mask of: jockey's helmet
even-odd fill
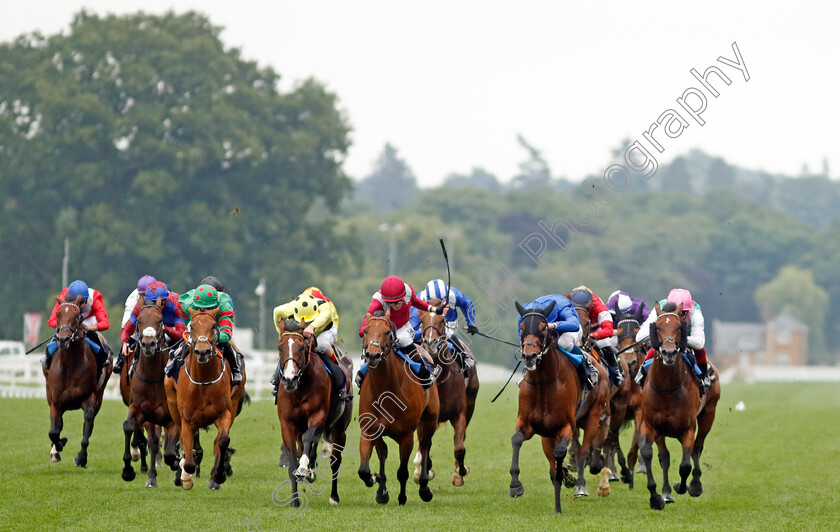
[[[79,296],[86,299],[89,297],[89,287],[84,281],[76,280],[69,284],[67,295],[66,293],[66,301],[73,301]]]
[[[317,316],[318,300],[311,294],[304,293],[298,296],[294,301],[294,319],[299,322],[305,321],[307,324],[311,324]]]
[[[572,303],[577,306],[588,308],[592,303],[592,296],[591,292],[585,289],[578,288],[571,293],[569,298]]]
[[[202,285],[209,285],[213,287],[217,290],[221,292],[225,292],[225,287],[218,279],[213,276],[207,276],[199,283]]]
[[[143,294],[147,289],[150,284],[156,281],[156,279],[150,275],[145,275],[138,280],[137,287],[138,293]]]
[[[218,290],[212,286],[207,284],[201,284],[194,292],[192,306],[199,309],[211,309],[216,307],[219,305]]]
[[[390,303],[402,300],[406,296],[404,280],[396,276],[388,276],[383,282],[380,289],[380,293],[384,301]]]
[[[695,303],[692,299],[691,293],[686,289],[676,288],[671,290],[667,298],[667,302],[672,302],[678,306],[682,303],[683,310],[689,312],[692,310]]]
[[[159,281],[155,281],[150,283],[146,289],[144,296],[145,299],[153,303],[159,299],[166,300],[169,295],[169,291],[164,283]]]

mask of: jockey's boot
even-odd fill
[[[47,345],[45,351],[45,355],[41,358],[41,362],[43,366],[46,370],[50,370],[52,355],[57,347],[58,346],[57,342],[53,341]]]
[[[461,341],[457,336],[453,335],[450,339],[454,346],[460,363],[463,369],[463,374],[465,378],[469,377],[473,368],[475,367],[475,360],[471,354],[465,349]]]
[[[598,370],[592,363],[591,358],[585,355],[581,350],[579,346],[575,344],[570,351],[571,353],[582,357],[582,362],[576,366],[581,382],[585,389],[593,389],[598,382]]]
[[[185,354],[185,343],[183,340],[174,346],[170,354],[170,359],[165,368],[165,375],[174,378],[183,362]]]
[[[231,369],[231,386],[235,386],[241,383],[242,379],[242,374],[235,351],[228,341],[218,345],[220,346],[223,355],[229,364]]]
[[[113,374],[117,374],[121,373],[126,357],[123,348],[119,353],[113,367]]]
[[[645,381],[647,369],[645,365],[643,364],[639,369],[635,378],[635,383],[642,387],[643,387]]]
[[[607,364],[611,379],[615,385],[620,387],[624,381],[624,376],[618,363],[615,349],[611,346],[605,346],[600,348],[600,351],[604,360]]]
[[[442,370],[438,365],[428,361],[426,358],[418,355],[416,346],[413,342],[408,345],[398,349],[410,360],[409,364],[421,382],[420,382],[424,389],[429,389],[440,374]],[[415,355],[420,359],[419,362],[414,360]]]
[[[705,363],[698,363],[698,367],[700,368],[701,372],[700,380],[704,388],[709,388],[711,385],[711,374],[710,369],[707,362]]]
[[[316,352],[329,370],[333,384],[339,400],[348,401],[352,398],[347,394],[346,387],[346,376],[337,363],[332,360],[332,357],[325,352],[316,351]]]
[[[360,391],[365,377],[368,370],[368,365],[364,362],[360,367],[358,371],[355,379],[355,383],[357,387],[358,387]]]

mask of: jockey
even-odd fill
[[[299,323],[305,322],[306,326],[303,330],[303,335],[308,338],[314,338],[316,342],[315,351],[322,360],[331,375],[339,400],[350,401],[352,397],[347,394],[346,387],[346,376],[337,363],[337,358],[333,347],[338,335],[339,317],[334,305],[317,287],[310,287],[292,301],[276,307],[273,312],[274,324],[279,335],[285,330],[280,326],[284,320],[292,318]],[[276,387],[279,381],[279,365],[271,379],[272,384]]]
[[[81,296],[82,298],[79,304],[85,336],[89,341],[96,355],[98,365],[100,369],[104,367],[112,353],[110,348],[99,332],[109,329],[109,321],[101,293],[96,290],[89,288],[85,281],[75,280],[60,293],[59,300],[71,303],[75,302],[76,298]],[[54,340],[47,345],[45,356],[40,360],[45,369],[50,369],[51,359],[58,347],[58,342]],[[57,312],[61,303],[57,301],[52,311],[48,322],[49,326],[55,328],[57,324]]]
[[[178,294],[169,291],[165,284],[159,281],[151,282],[144,292],[142,301],[138,301],[121,331],[121,341],[123,346],[114,367],[114,372],[120,372],[128,351],[132,349],[136,341],[135,337],[137,316],[141,308],[146,305],[154,305],[160,307],[162,314],[162,321],[166,329],[165,333],[168,346],[181,340],[186,327],[184,318],[181,313],[178,301]]]
[[[640,299],[631,297],[627,292],[620,290],[615,290],[610,296],[606,305],[611,313],[615,318],[616,307],[621,314],[634,314],[640,307],[642,310],[642,322],[646,321],[650,313],[650,309],[644,301]]]
[[[469,370],[475,366],[475,360],[472,355],[465,347],[456,333],[458,329],[457,317],[459,308],[467,323],[467,332],[473,336],[479,331],[475,323],[475,305],[465,294],[453,287],[449,286],[441,279],[436,279],[428,282],[423,291],[417,294],[419,298],[425,301],[436,298],[442,301],[446,298],[448,288],[448,304],[450,308],[445,315],[445,335],[453,344],[464,369],[464,375],[469,377]],[[411,312],[411,323],[415,331],[415,341],[420,341],[422,336],[419,314],[417,314],[416,308],[412,307]]]
[[[241,369],[238,363],[237,356],[230,344],[232,337],[235,317],[232,300],[228,294],[209,284],[202,284],[178,297],[181,312],[187,325],[191,318],[188,310],[201,311],[210,311],[217,308],[216,322],[219,328],[217,339],[217,344],[231,368],[231,386],[239,385],[242,379]],[[166,367],[166,374],[173,378],[185,355],[185,351],[182,347]]]
[[[137,288],[131,292],[125,301],[125,308],[122,320],[121,321],[121,327],[124,327],[126,323],[129,319],[138,301],[140,301],[148,285],[157,280],[150,275],[145,275],[139,279],[137,284]],[[115,368],[116,372],[120,371]]]
[[[556,303],[547,318],[548,326],[553,338],[566,356],[570,359],[578,371],[581,382],[587,389],[593,389],[598,382],[598,371],[589,357],[584,356],[579,346],[582,332],[578,315],[572,302],[562,295],[553,294],[542,296],[530,303],[523,305],[526,310],[538,310],[546,307],[552,302]],[[518,334],[521,339],[521,325],[523,318],[520,314],[518,322]],[[585,360],[586,364],[581,364]]]
[[[390,311],[390,321],[396,330],[396,350],[409,364],[423,383],[424,388],[429,388],[440,373],[442,369],[421,357],[422,364],[414,361],[410,358],[417,353],[414,341],[414,330],[410,321],[410,307],[416,307],[422,310],[442,314],[448,310],[448,304],[444,302],[439,306],[435,307],[417,297],[413,288],[397,276],[389,276],[382,282],[380,290],[373,294],[371,303],[358,332],[360,337],[364,338],[364,330],[369,318],[377,311]],[[360,388],[368,369],[367,364],[362,364],[357,374],[356,384]]]
[[[682,304],[682,319],[686,324],[688,328],[687,346],[693,350],[697,364],[701,371],[701,382],[704,387],[708,388],[711,384],[705,344],[704,318],[700,305],[695,302],[687,289],[676,288],[671,290],[667,298],[658,302],[661,309],[667,302],[671,302],[678,306]],[[651,312],[649,316],[640,329],[636,339],[638,341],[644,340],[650,334],[650,326],[655,323],[658,316],[656,312]],[[643,385],[648,366],[647,362],[655,357],[655,352],[652,347],[646,354],[646,362],[638,373],[636,381],[639,385]]]
[[[568,297],[575,307],[581,307],[587,310],[590,320],[590,338],[593,345],[598,351],[608,367],[611,378],[616,386],[621,386],[624,380],[616,355],[617,340],[613,335],[613,322],[612,317],[601,299],[585,286],[578,286]]]

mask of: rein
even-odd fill
[[[221,370],[219,376],[215,379],[211,381],[202,382],[198,382],[193,379],[189,372],[189,365],[184,363],[184,368],[187,375],[191,383],[198,385],[210,385],[220,381],[224,374],[226,363],[224,357],[219,357],[222,359],[222,363]]]
[[[300,375],[310,363],[312,346],[312,342],[307,342],[305,337],[299,332],[294,331],[292,332],[284,332],[280,337],[281,341],[284,336],[296,336],[302,338],[307,346],[305,363],[300,367],[298,371],[298,375]],[[294,357],[290,351],[290,356],[280,362],[280,368],[284,369],[286,365],[289,361],[295,362]]]

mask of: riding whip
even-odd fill
[[[29,354],[31,353],[49,341],[55,338],[55,335],[49,337],[37,345],[33,347],[24,354]]]
[[[450,290],[451,278],[450,266],[449,262],[448,255],[444,242],[443,238],[439,238],[439,240],[445,260],[447,268],[447,289],[444,301],[444,306],[449,303],[449,298],[448,298]]]

